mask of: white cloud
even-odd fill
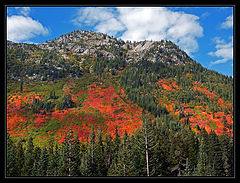
[[[121,33],[120,38],[124,40],[140,41],[143,40],[154,40],[159,41],[163,39],[171,40],[172,41],[179,45],[182,49],[188,53],[194,52],[198,50],[198,45],[197,38],[203,36],[203,29],[198,21],[199,17],[191,14],[187,14],[183,12],[177,12],[171,11],[166,8],[162,7],[152,7],[147,8],[143,7],[138,7],[134,8],[130,7],[118,7],[115,12],[113,8],[88,8],[80,9],[76,17],[73,21],[75,25],[82,26],[86,25],[95,27],[93,28],[97,31],[109,34],[115,36]]]
[[[218,37],[216,37],[212,40],[216,43],[216,51],[214,52],[210,52],[208,53],[210,56],[217,57],[220,59],[215,61],[210,62],[210,66],[222,63],[224,63],[228,62],[228,61],[233,59],[233,37],[230,37],[231,40],[228,42]]]
[[[221,28],[224,29],[228,29],[233,27],[233,16],[228,16],[225,21],[221,24]]]
[[[103,8],[100,7],[96,8],[80,8],[77,13],[76,18],[71,21],[76,25],[80,26],[84,24],[88,26],[93,26],[99,23],[99,22],[103,22],[109,19],[113,18],[114,15],[113,14],[112,10],[109,8]]]
[[[115,35],[120,31],[124,30],[123,24],[115,19],[116,18],[111,18],[105,21],[100,24],[98,24],[95,28],[98,32],[107,33],[110,35]]]
[[[31,17],[20,16],[12,15],[14,16],[7,17],[7,39],[15,42],[26,41],[30,40],[29,39],[39,35],[46,35],[49,33],[48,29],[43,26],[42,24],[37,21],[32,19]]]

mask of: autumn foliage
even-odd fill
[[[59,143],[63,142],[67,132],[71,128],[81,141],[87,140],[93,124],[96,130],[101,129],[103,133],[109,134],[114,136],[116,127],[122,137],[125,131],[130,134],[138,128],[140,128],[142,123],[141,118],[141,108],[126,99],[122,99],[126,97],[122,88],[118,91],[112,86],[107,87],[99,83],[90,84],[88,91],[79,91],[77,94],[73,95],[71,90],[64,88],[65,94],[71,94],[74,103],[78,104],[78,97],[87,96],[82,107],[71,108],[67,109],[59,110],[55,107],[53,112],[48,111],[46,114],[38,114],[30,113],[26,116],[21,106],[29,104],[32,102],[34,97],[41,99],[42,95],[31,94],[19,95],[21,94],[11,95],[8,98],[7,112],[8,110],[7,123],[9,133],[20,136],[20,135],[24,135],[23,130],[42,128],[49,123],[58,124],[58,128],[51,132]],[[45,137],[38,136],[38,140]],[[24,122],[25,126],[22,125]],[[19,133],[15,132],[19,131]]]
[[[181,90],[184,92],[176,83],[175,81],[171,81],[166,79],[160,79],[158,83],[161,94],[157,101],[162,105],[164,105],[169,112],[175,114],[176,120],[182,112],[183,116],[180,120],[182,122],[186,122],[187,118],[193,131],[199,134],[199,130],[197,128],[197,124],[200,128],[204,128],[209,134],[211,130],[214,130],[216,134],[231,134],[233,137],[232,128],[233,120],[233,116],[229,109],[232,111],[232,105],[228,103],[214,93],[210,91],[201,84],[196,82],[193,83],[192,90],[199,91],[201,95],[194,97],[200,97],[200,98],[204,95],[208,97],[214,103],[219,105],[218,111],[214,113],[207,108],[209,108],[207,104],[203,105],[197,105],[193,106],[188,103],[181,103],[181,111],[175,108],[176,100],[170,96],[174,94],[174,90]],[[225,110],[228,110],[227,114],[224,113]],[[187,73],[186,76],[190,76]],[[166,97],[167,94],[170,97]]]

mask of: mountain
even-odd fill
[[[224,99],[232,106],[232,78],[204,68],[198,63],[190,58],[184,51],[180,50],[178,46],[169,41],[164,40],[160,41],[125,42],[101,33],[97,33],[90,31],[74,31],[70,33],[63,35],[56,39],[37,45],[31,44],[7,42],[8,53],[7,57],[9,87],[8,92],[19,91],[18,86],[12,91],[10,88],[12,81],[14,87],[20,80],[21,86],[30,88],[31,84],[42,82],[49,83],[49,81],[59,82],[59,80],[71,80],[84,78],[86,74],[104,83],[109,79],[106,76],[112,79],[118,78],[120,84],[129,99],[151,113],[156,117],[160,115],[157,107],[166,106],[168,113],[174,112],[167,104],[172,103],[175,107],[175,113],[181,111],[183,114],[185,111],[182,107],[185,103],[189,104],[193,101],[199,101],[199,98],[204,97],[204,102],[197,102],[197,106],[214,98]],[[218,104],[217,99],[210,104],[214,106]],[[165,103],[159,104],[163,102],[159,97],[166,98]],[[162,96],[165,91],[168,96]],[[52,91],[55,87],[53,83]],[[219,110],[214,110],[215,114]],[[144,95],[143,98],[138,95]],[[207,99],[205,95],[210,96]],[[144,106],[151,104],[153,106]],[[176,97],[172,98],[173,94]]]
[[[58,39],[52,40],[42,44],[38,44],[39,48],[55,51],[59,53],[72,52],[76,55],[91,55],[97,57],[103,56],[113,60],[117,56],[114,54],[114,50],[118,50],[126,53],[126,62],[136,62],[144,58],[150,61],[156,62],[172,62],[177,65],[181,63],[181,59],[183,61],[190,60],[186,53],[180,50],[179,47],[174,44],[170,41],[162,40],[164,41],[150,41],[130,42],[126,42],[126,43],[122,40],[118,40],[105,34],[101,33],[97,33],[90,31],[74,31],[70,33],[60,36]]]
[[[139,147],[144,152],[149,150],[150,157],[166,157],[149,162],[164,162],[155,166],[150,174],[174,176],[190,171],[189,175],[199,174],[201,164],[196,160],[203,148],[203,144],[215,142],[219,138],[218,142],[224,143],[226,139],[229,144],[233,136],[233,78],[207,69],[192,59],[176,45],[170,41],[149,41],[129,42],[114,38],[102,33],[97,33],[90,31],[74,31],[59,38],[38,44],[15,43],[7,40],[7,100],[6,104],[7,110],[7,131],[14,143],[31,140],[35,147],[43,149],[49,144],[55,143],[61,147],[73,147],[65,145],[72,139],[78,139],[82,144],[80,152],[88,156],[97,136],[99,144],[103,135],[105,140],[101,148],[105,148],[106,152],[101,156],[108,159],[104,164],[106,172],[104,174],[96,173],[92,175],[118,175],[116,168],[122,165],[116,157],[121,157],[125,154],[113,154],[123,147],[123,153],[131,153],[136,152],[140,158],[142,154],[138,152]],[[129,165],[139,172],[136,176],[141,175],[145,176],[136,160],[135,164]],[[225,167],[224,171],[216,175],[229,175],[230,168]],[[131,143],[132,149],[126,149],[126,145],[119,145],[122,143]],[[192,170],[185,170],[187,160]],[[84,169],[81,175],[89,176],[88,171]],[[219,167],[217,159],[211,166]],[[145,150],[146,144],[146,138],[150,147]],[[181,151],[187,154],[175,154]],[[86,168],[83,160],[81,166]],[[129,134],[132,140],[127,140]],[[22,148],[29,148],[28,144]],[[129,170],[129,175],[133,175],[133,173]],[[143,161],[142,167],[147,163]],[[209,140],[205,142],[207,135]],[[219,148],[214,146],[209,148]]]

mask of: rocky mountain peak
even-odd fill
[[[59,38],[48,41],[44,43],[38,44],[35,47],[48,50],[53,51],[63,56],[63,58],[67,58],[65,54],[69,52],[75,55],[87,55],[97,57],[104,57],[110,59],[114,59],[116,56],[116,52],[124,52],[126,61],[129,63],[133,62],[137,62],[143,59],[154,62],[161,62],[169,64],[179,65],[189,63],[193,60],[189,56],[176,45],[170,41],[165,40],[159,41],[152,41],[148,40],[135,42],[127,41],[122,41],[124,40],[114,38],[106,34],[83,30],[76,30],[74,31],[60,36]],[[26,49],[26,44],[20,43],[17,45]],[[9,42],[8,44],[8,48],[12,47],[15,43]]]

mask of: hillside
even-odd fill
[[[191,58],[175,44],[167,40],[156,41],[125,42],[101,33],[97,33],[89,31],[74,31],[42,44],[30,44],[7,42],[7,114],[6,119],[8,132],[15,143],[19,138],[28,140],[31,136],[33,145],[43,149],[51,140],[58,144],[64,144],[71,134],[73,139],[77,139],[81,142],[92,142],[93,134],[103,134],[109,138],[116,139],[118,135],[124,139],[127,133],[137,141],[139,130],[144,129],[147,121],[160,131],[153,133],[161,133],[166,142],[183,138],[185,133],[189,134],[193,132],[198,140],[197,147],[200,142],[200,137],[205,131],[209,136],[213,133],[221,138],[233,137],[233,79],[205,68]],[[160,166],[176,167],[178,158],[186,165],[186,158],[190,154],[186,154],[182,157],[173,155],[176,159],[166,160],[168,164]],[[177,173],[168,169],[163,175],[176,175]],[[170,152],[174,154],[175,150],[184,146],[176,145]],[[197,161],[191,160],[195,164],[190,166],[196,167]],[[111,167],[111,174],[116,170]],[[190,134],[186,138],[191,138]],[[196,155],[200,147],[196,151]]]

